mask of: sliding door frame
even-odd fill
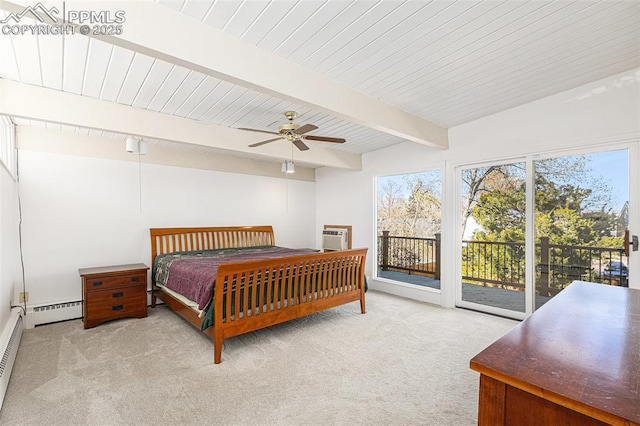
[[[585,154],[592,154],[620,150],[627,150],[628,154],[628,186],[629,220],[627,227],[631,235],[640,235],[640,140],[634,138],[629,140],[623,140],[595,146],[568,149],[549,152],[543,154],[527,157],[531,159],[531,169],[534,173],[533,165],[533,161],[565,156]],[[640,289],[640,251],[634,252],[630,250],[628,258],[629,276],[629,287]],[[531,237],[532,242],[535,237],[532,227],[531,234],[527,234],[527,238]],[[533,186],[535,175],[536,174],[532,173],[532,181],[527,183]],[[531,293],[533,297],[533,288],[534,283],[532,282]],[[535,195],[532,190],[532,202]],[[534,262],[533,255],[531,261]],[[533,309],[533,299],[531,308]]]
[[[455,212],[449,216],[454,218],[446,227],[451,231],[453,247],[447,252],[454,253],[447,266],[455,288],[455,306],[476,310],[516,319],[524,319],[534,311],[535,297],[535,234],[534,230],[535,210],[535,176],[534,161],[558,157],[621,150],[627,150],[629,161],[629,226],[630,234],[640,236],[640,140],[634,139],[624,140],[583,147],[576,147],[545,152],[533,155],[525,155],[489,161],[448,164],[447,176],[454,183],[453,196],[447,202],[448,211]],[[525,202],[526,215],[525,224],[525,312],[514,311],[462,300],[462,272],[461,263],[462,255],[461,208],[460,201],[462,197],[462,170],[471,168],[513,164],[523,162],[526,166],[526,179]],[[629,254],[629,287],[640,289],[640,250]]]
[[[628,228],[631,234],[640,236],[640,141],[637,140],[633,143],[627,144],[629,151],[629,221]],[[630,251],[628,258],[629,268],[629,288],[640,289],[640,251]]]
[[[528,240],[528,234],[530,225],[528,221],[530,204],[533,205],[533,198],[528,194],[531,192],[530,188],[529,163],[531,160],[526,156],[518,156],[498,160],[460,164],[455,166],[455,193],[453,198],[455,201],[455,217],[457,218],[455,222],[455,251],[454,255],[455,271],[455,306],[489,313],[515,319],[523,319],[527,316],[529,303],[526,301],[532,297],[532,292],[528,297],[525,292],[525,312],[520,312],[462,300],[462,270],[461,266],[462,252],[462,223],[461,206],[460,202],[462,198],[462,171],[467,169],[481,167],[487,167],[499,165],[509,165],[519,163],[524,163],[527,168],[526,173],[526,187],[525,191],[526,207],[525,248]],[[525,290],[529,288],[530,272],[528,266],[531,263],[527,255],[525,258]]]

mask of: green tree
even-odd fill
[[[558,270],[552,272],[559,273],[563,280],[569,268],[582,267],[587,269],[591,267],[592,255],[590,250],[572,249],[563,246],[585,246],[620,247],[623,240],[619,237],[614,237],[617,224],[617,215],[603,207],[598,210],[592,208],[605,200],[607,196],[594,196],[592,188],[584,188],[574,183],[561,181],[555,177],[537,173],[535,184],[535,235],[548,237],[550,244],[562,246],[552,249],[553,263],[560,266]],[[486,181],[477,199],[472,215],[481,228],[472,235],[474,240],[493,242],[491,246],[474,246],[465,253],[467,261],[473,260],[475,264],[482,265],[490,279],[502,282],[522,282],[523,277],[513,277],[524,272],[524,252],[522,243],[525,239],[525,182],[521,176],[506,169],[501,174],[502,183],[489,185]],[[507,243],[521,243],[516,245]]]
[[[471,216],[481,194],[485,191],[491,189],[493,183],[500,180],[508,166],[491,166],[485,167],[466,169],[462,170],[462,180],[464,188],[464,194],[462,204],[462,235],[465,235],[466,228],[468,220]]]
[[[596,224],[593,218],[586,214],[585,209],[592,194],[592,190],[569,184],[559,184],[546,178],[542,175],[537,175],[536,183],[535,202],[536,206],[535,215],[535,231],[537,236],[547,236],[552,244],[593,246],[597,245],[597,239]]]
[[[518,242],[523,242],[525,234],[525,183],[517,179],[509,186],[484,192],[480,196],[477,204],[471,215],[482,228],[474,234],[474,239],[485,241]]]
[[[595,246],[606,240],[609,244],[616,231],[617,217],[609,207],[610,195],[605,182],[588,172],[587,157],[579,155],[535,161],[536,174],[535,189],[535,236],[549,236],[552,243],[557,244]],[[525,196],[524,163],[478,168],[463,171],[463,181],[466,189],[463,214],[474,218],[482,229],[473,233],[473,239],[489,241],[523,242],[525,231]],[[463,232],[466,225],[463,219]]]

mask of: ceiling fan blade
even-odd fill
[[[280,133],[269,131],[256,129],[246,128],[238,128],[238,130],[250,131],[255,132],[265,133],[272,134],[278,134]]]
[[[282,139],[281,137],[277,137],[279,138],[275,138],[263,141],[249,145],[249,147],[257,147],[268,143]]]
[[[293,132],[299,135],[301,135],[308,132],[318,129],[318,127],[314,125],[310,124],[305,124]]]
[[[340,143],[342,143],[346,142],[346,140],[342,138],[338,138],[319,136],[308,135],[303,137],[308,140],[327,142]]]
[[[309,149],[309,148],[302,140],[296,139],[298,140],[294,140],[293,143],[299,150],[304,151]]]

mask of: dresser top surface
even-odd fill
[[[146,264],[142,263],[133,264],[115,265],[98,267],[82,268],[78,270],[80,276],[100,275],[105,274],[115,274],[120,273],[124,274],[139,271],[145,271],[150,269]]]
[[[471,368],[485,375],[526,390],[539,389],[544,393],[551,392],[565,399],[640,423],[640,308],[640,290],[576,281],[570,285],[536,312],[477,355],[471,361]]]

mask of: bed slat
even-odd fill
[[[224,300],[226,316],[221,322],[229,324],[239,319],[237,315],[229,316],[232,298],[234,312],[242,312],[244,316],[257,316],[291,308],[294,305],[304,305],[343,295],[357,294],[356,300],[359,296],[364,270],[364,258],[367,249],[349,250],[349,255],[343,252],[316,254],[312,260],[306,255],[277,259],[268,259],[257,261],[250,266],[245,262],[226,263],[219,265],[214,300]],[[249,289],[251,289],[251,298],[249,298]],[[252,309],[258,306],[259,310]]]

